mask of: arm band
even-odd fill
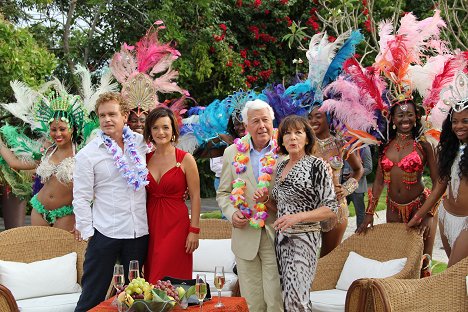
[[[368,197],[369,199],[367,208],[365,212],[366,214],[373,215],[375,212],[376,208],[378,204],[378,198],[374,198],[372,193],[372,189],[370,187],[368,190]]]
[[[347,196],[353,193],[358,187],[358,181],[354,178],[349,178],[347,181],[342,184],[342,186],[345,190],[347,192],[346,196]]]
[[[190,233],[199,234],[200,232],[200,228],[191,226],[189,227],[189,231]]]

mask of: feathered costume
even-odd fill
[[[116,52],[111,61],[110,66],[112,73],[116,79],[122,86],[121,94],[135,111],[139,114],[150,111],[162,103],[159,102],[158,93],[179,93],[183,95],[182,99],[169,107],[178,117],[183,111],[183,101],[190,93],[178,86],[174,80],[178,77],[178,72],[171,68],[173,62],[180,56],[180,52],[168,43],[161,43],[158,38],[158,31],[165,28],[162,21],[159,20],[154,23],[156,27],[152,27],[147,31],[146,35],[137,42],[135,46],[131,46],[124,43],[121,47],[120,52]]]

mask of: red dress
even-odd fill
[[[190,223],[188,209],[183,199],[187,186],[186,177],[180,166],[186,152],[176,148],[175,150],[177,165],[169,170],[163,175],[158,183],[149,172],[148,177],[149,183],[146,187],[147,191],[147,213],[149,229],[149,241],[148,252],[144,270],[146,280],[153,284],[158,280],[166,276],[182,279],[192,279],[192,253],[185,253],[185,245],[189,230]],[[154,153],[147,154],[148,163]]]

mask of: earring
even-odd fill
[[[414,124],[414,127],[418,126],[417,125],[416,121]]]
[[[171,142],[174,142],[175,140],[175,136],[174,134],[171,138]]]
[[[396,128],[395,124],[393,124],[392,129],[395,130]]]

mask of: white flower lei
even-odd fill
[[[101,137],[106,147],[109,154],[111,154],[114,160],[114,164],[121,174],[122,177],[126,179],[128,185],[132,186],[135,191],[137,191],[144,187],[149,183],[147,180],[148,171],[145,164],[142,161],[135,144],[135,136],[128,126],[123,127],[123,143],[127,145],[125,151],[128,157],[134,165],[133,169],[129,168],[129,164],[127,160],[123,155],[122,149],[118,146],[116,142],[103,132],[101,132]]]

